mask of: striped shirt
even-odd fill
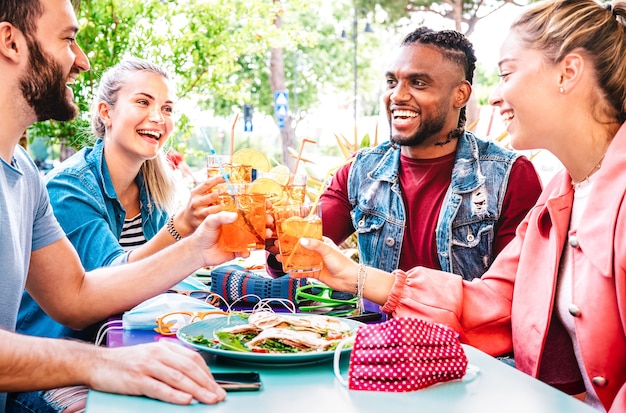
[[[130,251],[145,243],[146,241],[143,231],[142,224],[142,218],[140,213],[133,218],[124,220],[124,223],[122,232],[120,236],[119,242],[122,247],[125,251]]]

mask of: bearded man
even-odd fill
[[[338,244],[357,231],[360,262],[390,272],[398,268],[404,270],[421,266],[455,273],[467,280],[479,277],[488,269],[497,254],[513,239],[516,227],[536,201],[542,189],[540,180],[531,162],[519,153],[504,148],[494,142],[480,139],[465,129],[465,108],[470,98],[476,59],[472,44],[460,33],[450,30],[435,31],[421,26],[404,38],[386,74],[387,89],[383,96],[390,127],[390,140],[372,148],[365,148],[355,153],[353,162],[340,169],[322,196],[324,234]],[[379,311],[379,307],[366,302],[366,309]]]

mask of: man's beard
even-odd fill
[[[437,112],[435,118],[427,119],[422,116],[422,112],[418,112],[421,118],[421,124],[418,130],[412,136],[405,137],[393,134],[392,117],[389,118],[390,128],[390,140],[391,142],[400,146],[417,146],[429,140],[434,136],[440,134],[445,125],[447,115],[441,112]]]
[[[62,68],[54,58],[43,51],[40,44],[37,40],[29,41],[30,53],[29,61],[30,69],[26,75],[20,80],[21,91],[25,99],[35,112],[38,121],[52,120],[65,121],[74,119],[78,113],[78,106],[68,97],[66,84],[67,77]]]

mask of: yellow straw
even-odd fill
[[[235,145],[234,141],[235,137],[235,132],[234,132],[236,124],[238,119],[239,113],[236,113],[235,116],[231,129],[230,144],[230,148],[229,155],[231,166],[232,164],[232,159],[234,151],[234,145]]]
[[[304,138],[301,143],[296,161],[294,168],[294,175],[296,174],[298,169],[299,163],[302,158],[302,154],[303,152],[304,146],[307,142],[316,144],[317,142],[313,140],[306,138]]]

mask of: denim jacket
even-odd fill
[[[55,216],[78,253],[84,267],[88,271],[101,267],[127,263],[129,252],[124,251],[119,242],[126,213],[115,191],[103,154],[104,145],[102,140],[98,140],[92,148],[84,148],[47,174],[45,178],[48,191]],[[24,291],[18,316],[17,331],[26,334],[50,337],[70,337],[90,339],[84,336],[93,332],[78,332],[65,327],[48,317],[28,293]],[[144,236],[149,240],[164,226],[168,217],[167,212],[157,207],[148,195],[140,172],[136,178],[140,191],[140,204]]]
[[[470,132],[465,132],[458,140],[455,160],[450,186],[447,190],[439,216],[436,232],[437,251],[442,271],[457,273],[468,280],[481,276],[493,261],[493,244],[495,227],[499,219],[511,169],[519,154],[503,148],[495,143],[479,139]],[[406,215],[398,175],[400,160],[400,148],[386,141],[379,146],[359,151],[348,175],[348,198],[354,207],[351,213],[353,224],[357,231],[360,256],[363,263],[391,272],[397,269],[406,225]]]

